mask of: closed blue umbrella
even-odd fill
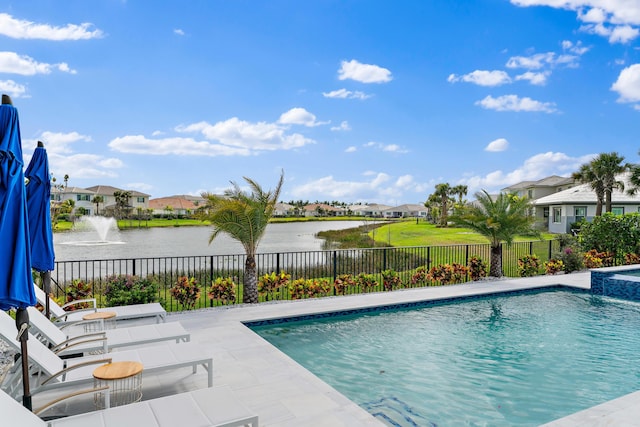
[[[28,319],[26,307],[36,305],[36,299],[31,274],[31,254],[29,228],[26,204],[26,192],[23,168],[23,161],[18,114],[17,110],[12,104],[9,96],[2,94],[2,105],[0,105],[0,309],[5,310],[16,308],[16,325],[19,332],[18,338],[21,342],[23,382],[23,404],[31,410],[31,403],[26,346]]]
[[[55,257],[51,224],[50,203],[51,187],[47,153],[43,143],[39,141],[29,164],[25,172],[25,177],[29,180],[26,189],[29,230],[31,246],[31,258],[32,268],[41,273],[44,291],[49,296],[51,278],[50,273],[54,268]],[[45,313],[48,318],[50,314],[49,300],[47,297],[45,305]]]

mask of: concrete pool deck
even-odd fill
[[[590,288],[590,272],[579,272],[574,274],[528,278],[509,278],[493,281],[488,280],[466,284],[403,290],[392,292],[252,305],[240,305],[169,314],[166,322],[178,321],[190,332],[192,342],[198,343],[212,355],[214,362],[214,386],[229,387],[237,401],[242,402],[251,414],[258,415],[261,426],[287,427],[292,426],[321,426],[334,427],[383,426],[384,424],[244,326],[243,322],[356,309],[369,307],[528,289],[558,285],[563,285],[586,289]],[[546,426],[560,427],[598,425],[636,425],[640,417],[640,392],[638,392],[553,422]],[[208,377],[201,369],[194,376],[189,369],[179,369],[168,374],[145,376],[143,380],[143,400],[206,387]],[[92,410],[93,401],[87,399],[71,403],[58,409],[66,415]],[[34,407],[38,406],[38,398],[34,397]],[[47,400],[44,392],[43,402]]]

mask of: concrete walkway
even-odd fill
[[[214,362],[214,384],[230,388],[238,401],[242,401],[250,413],[259,415],[260,425],[277,427],[300,426],[327,426],[334,427],[383,426],[381,422],[265,341],[242,324],[243,321],[261,320],[309,314],[322,313],[385,305],[535,288],[562,284],[586,289],[590,288],[590,272],[582,272],[573,274],[476,282],[467,284],[403,290],[393,292],[251,305],[242,305],[170,314],[167,321],[178,321],[191,333],[192,341],[200,344],[212,355]],[[613,411],[640,405],[640,393],[612,406],[598,407],[582,415],[557,421],[548,426],[561,427],[595,425],[637,425],[623,423],[639,420],[638,410]],[[144,400],[152,398],[206,387],[206,374],[200,371],[194,375],[188,370],[183,369],[164,376],[145,376],[143,382]],[[92,402],[78,401],[61,408],[66,414],[91,410]],[[607,415],[617,422],[606,424]]]

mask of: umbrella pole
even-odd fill
[[[46,271],[40,273],[43,285],[43,289],[46,295],[45,304],[45,313],[46,317],[50,319],[50,303],[49,296],[51,292],[51,271]]]
[[[18,308],[16,312],[16,326],[18,330],[18,335],[17,339],[20,341],[21,347],[21,358],[23,382],[23,406],[32,411],[32,399],[29,382],[30,382],[27,345],[29,322],[29,316],[27,310],[24,308]]]

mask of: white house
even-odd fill
[[[542,227],[553,233],[571,233],[571,225],[582,220],[591,221],[595,215],[597,200],[595,193],[589,184],[581,184],[568,189],[537,199],[532,202],[535,207],[536,222]],[[615,190],[612,193],[612,214],[622,214],[634,212],[640,212],[640,196],[629,196],[626,191]],[[622,174],[617,176],[617,180],[624,182],[626,190],[632,186],[628,181],[629,174]],[[605,208],[603,205],[603,213]]]

